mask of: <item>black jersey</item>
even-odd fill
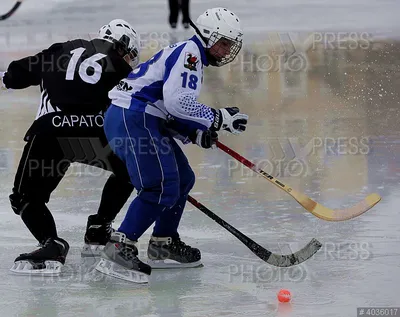
[[[57,43],[37,54],[12,62],[4,76],[3,81],[7,88],[20,89],[40,84],[41,96],[39,108],[35,121],[28,134],[52,131],[52,133],[61,129],[68,134],[71,128],[82,128],[86,129],[92,127],[102,125],[102,118],[97,116],[111,104],[107,93],[122,79],[126,77],[132,69],[118,53],[113,44],[100,38],[89,41],[81,39]]]

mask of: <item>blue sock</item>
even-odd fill
[[[182,195],[178,200],[174,206],[170,209],[165,209],[161,214],[157,220],[152,234],[156,237],[167,237],[178,238],[179,236],[177,230],[183,213],[187,198],[187,195]]]
[[[129,207],[126,215],[118,230],[126,235],[128,239],[133,240],[138,240],[142,235],[160,215],[165,208],[165,206],[152,203],[144,200],[139,196],[134,199]]]

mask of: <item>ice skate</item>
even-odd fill
[[[190,268],[202,266],[201,259],[201,253],[199,249],[187,245],[178,238],[164,237],[156,237],[152,236],[150,240],[147,253],[149,258],[148,263],[153,269],[172,268]]]
[[[148,277],[151,273],[151,267],[138,259],[138,251],[135,245],[135,242],[126,238],[125,234],[118,232],[112,233],[110,241],[106,245],[102,252],[100,261],[96,267],[97,270],[104,274],[121,279],[136,283],[148,283]]]
[[[96,257],[100,256],[101,252],[103,251],[104,247],[109,240],[113,231],[111,224],[111,221],[107,221],[97,215],[89,215],[88,219],[85,236],[84,237],[84,245],[81,252],[81,257]]]
[[[15,259],[14,264],[10,270],[16,274],[31,275],[54,276],[59,275],[64,264],[69,248],[68,242],[60,238],[49,238],[41,248],[30,253],[26,253],[22,254]]]

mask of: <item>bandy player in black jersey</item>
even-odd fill
[[[53,191],[62,179],[71,163],[76,162],[96,166],[113,173],[108,179],[103,190],[98,213],[88,218],[83,255],[89,255],[97,245],[99,250],[108,240],[112,231],[111,224],[114,219],[129,197],[133,190],[125,165],[112,152],[103,131],[103,113],[110,103],[107,93],[139,63],[139,37],[135,30],[124,20],[117,19],[102,27],[97,38],[90,41],[79,39],[55,44],[39,53],[11,63],[2,77],[1,87],[8,89],[21,89],[31,86],[40,86],[41,92],[40,106],[35,120],[25,135],[26,144],[18,167],[10,199],[12,208],[16,214],[20,216],[29,230],[42,246],[39,250],[18,256],[11,270],[16,273],[41,274],[59,274],[69,249],[68,243],[57,235],[56,226],[52,215],[46,205]]]

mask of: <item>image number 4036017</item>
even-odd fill
[[[188,74],[187,72],[183,72],[182,74],[181,72],[182,82],[182,87],[185,88],[187,87],[193,89],[194,91],[197,87],[198,78],[197,76],[193,74],[189,75]]]

